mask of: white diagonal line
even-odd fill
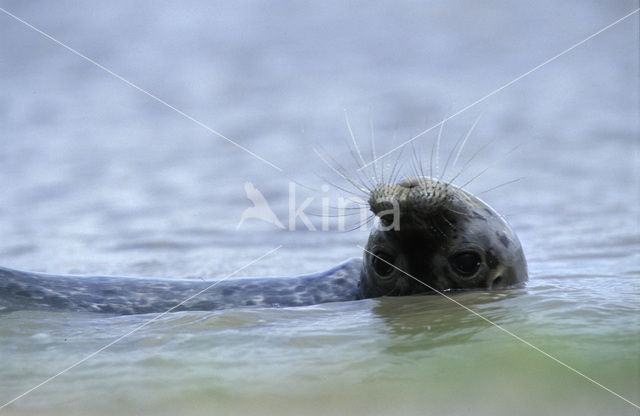
[[[147,321],[140,325],[94,352],[45,380],[9,401],[0,406],[0,410],[53,380],[63,374],[85,362],[101,352],[131,335],[179,307],[189,301],[226,280],[246,268],[257,262],[281,248],[282,244],[231,273],[227,275],[222,279],[215,282],[162,313]]]
[[[374,254],[363,247],[356,244],[356,246],[372,256],[373,256],[409,277],[424,285],[431,290],[451,301],[471,313],[499,329],[509,335],[556,362],[612,394],[639,409],[640,409],[640,405],[634,403],[617,393],[568,365],[515,334],[468,307],[464,305],[447,295],[392,264],[389,262]]]
[[[120,80],[174,111],[191,121],[206,129],[210,132],[249,154],[277,170],[282,172],[282,169],[274,164],[265,159],[217,131],[211,128],[202,122],[189,115],[149,92],[100,64],[83,54],[62,42],[8,11],[0,7],[0,11],[25,25],[78,56],[82,58]]]
[[[484,101],[494,95],[551,62],[562,56],[596,36],[624,20],[640,11],[640,8],[638,8],[582,40],[531,69],[481,98],[461,109],[429,128],[414,136],[405,142],[397,146],[364,165],[359,168],[358,171],[363,169],[394,152],[399,149],[430,131],[442,125],[447,121],[459,115],[469,109]]]

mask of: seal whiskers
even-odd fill
[[[378,225],[372,228],[362,259],[351,259],[325,272],[286,278],[254,278],[225,281],[179,310],[210,310],[242,306],[281,307],[353,300],[383,296],[399,296],[425,293],[432,290],[497,289],[521,284],[527,280],[527,266],[520,242],[504,218],[480,199],[463,188],[489,169],[492,164],[461,186],[453,184],[483,147],[471,156],[449,182],[443,180],[455,151],[451,171],[455,168],[477,120],[462,141],[458,141],[450,152],[441,172],[439,156],[443,122],[430,154],[429,177],[424,175],[426,168],[413,148],[413,175],[401,179],[400,152],[389,174],[385,175],[385,163],[379,171],[376,163],[361,174],[353,174],[330,155],[325,156],[314,146],[313,151],[338,176],[349,183],[353,190],[333,184],[335,188],[359,198],[350,201],[366,206],[372,214],[358,222],[357,229],[377,219]],[[0,310],[32,309],[106,312],[118,314],[163,312],[211,282],[199,280],[150,279],[109,277],[58,276],[0,268]],[[348,129],[355,149],[350,152],[359,168],[367,166],[346,114]],[[376,161],[375,136],[371,130],[372,154]],[[341,211],[337,217],[352,216],[360,211],[347,214]],[[425,286],[410,279],[406,275],[413,276]],[[434,156],[436,172],[433,176]]]
[[[509,155],[519,148],[522,144],[518,144],[510,150],[501,156],[501,157],[485,168],[476,175],[462,185],[460,188],[464,188],[491,168],[503,160]]]

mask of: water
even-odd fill
[[[370,119],[380,153],[422,131],[634,9],[635,2],[534,3],[416,2],[377,3],[199,2],[182,5],[154,2],[64,3],[4,1],[1,6],[282,168],[282,174],[7,16],[0,13],[0,184],[0,265],[53,273],[220,278],[281,244],[282,249],[243,271],[243,275],[291,275],[321,270],[360,253],[367,231],[339,232],[310,232],[300,220],[294,233],[251,219],[236,230],[241,214],[250,204],[243,191],[248,180],[265,195],[277,216],[288,226],[289,178],[320,188],[325,178],[344,185],[310,150],[313,142],[351,168],[343,109],[348,109],[353,128],[369,159]],[[442,297],[430,296],[371,300],[281,309],[246,309],[168,314],[2,410],[2,414],[248,414],[637,414],[637,409]],[[468,187],[478,193],[515,178],[520,180],[480,196],[508,218],[521,239],[530,267],[530,283],[521,290],[454,294],[455,299],[631,401],[640,402],[640,296],[638,150],[638,19],[635,15],[445,124],[441,159],[482,113],[462,160],[482,149],[469,165],[459,183],[492,166]],[[20,311],[0,315],[0,404],[8,401],[154,317],[150,315],[118,317],[87,314]],[[320,211],[319,195],[297,187],[297,205],[313,195],[315,211]],[[415,143],[431,149],[436,129]],[[410,167],[411,151],[401,160]],[[319,229],[322,219],[309,216]]]

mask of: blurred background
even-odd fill
[[[311,150],[314,143],[353,171],[357,166],[348,151],[344,109],[348,112],[356,136],[369,161],[372,123],[378,154],[408,139],[633,10],[634,1],[517,4],[496,2],[248,2],[36,2],[2,1],[3,8],[283,169],[281,173],[15,20],[2,12],[0,63],[0,235],[0,264],[33,270],[136,275],[216,275],[234,269],[278,243],[286,247],[259,267],[278,274],[289,273],[292,257],[299,261],[291,272],[314,270],[359,253],[353,244],[366,239],[366,232],[309,234],[301,222],[297,233],[284,232],[259,220],[249,220],[235,231],[243,210],[252,205],[245,195],[243,183],[250,181],[261,190],[282,222],[288,222],[289,177],[318,190],[325,179],[346,186]],[[596,204],[615,210],[632,226],[632,209],[637,206],[638,92],[638,19],[635,15],[444,124],[441,159],[479,115],[483,115],[461,157],[461,162],[485,145],[459,183],[492,165],[469,189],[478,192],[520,177],[520,181],[481,196],[521,229],[525,244],[534,252],[558,226],[544,213],[562,211],[560,222],[570,221]],[[307,212],[320,212],[319,195],[298,187],[299,205],[308,197],[316,197]],[[437,132],[436,128],[415,142],[417,149],[430,149]],[[408,148],[401,161],[408,165],[412,157]],[[505,156],[516,144],[522,147]]]

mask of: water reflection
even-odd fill
[[[409,351],[430,350],[446,346],[479,341],[474,336],[494,326],[450,300],[438,294],[407,297],[389,297],[381,298],[371,311],[383,320],[392,335],[393,343],[387,350],[392,354],[403,354]],[[526,312],[519,307],[517,300],[527,292],[524,288],[499,291],[479,291],[452,293],[446,293],[451,298],[499,325],[515,326],[526,320]]]

